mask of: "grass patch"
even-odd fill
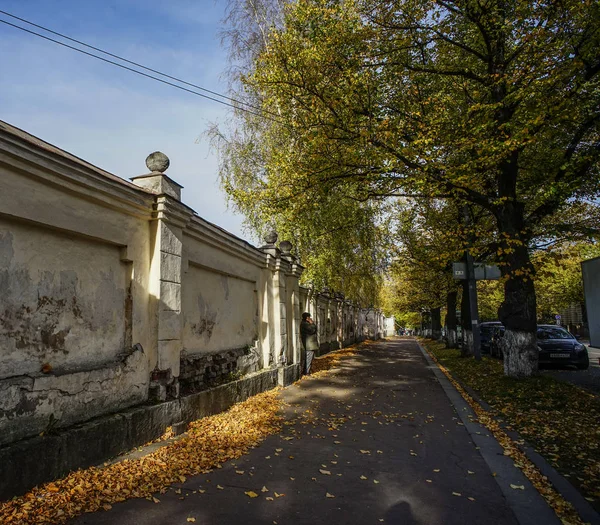
[[[459,382],[475,391],[484,402],[488,403],[509,428],[516,430],[525,439],[551,464],[562,474],[570,479],[592,503],[596,509],[600,509],[600,398],[578,387],[547,376],[540,376],[519,380],[504,377],[502,362],[485,356],[481,362],[460,357],[460,351],[445,349],[442,343],[424,341],[425,346],[436,358]]]

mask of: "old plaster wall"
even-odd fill
[[[356,340],[354,309],[341,296],[314,293],[298,286],[303,267],[291,253],[290,243],[278,243],[275,235],[260,250],[202,219],[181,201],[181,187],[163,173],[153,171],[128,182],[0,121],[0,393],[0,447],[39,434],[52,435],[68,426],[150,401],[166,401],[228,382],[255,371],[286,385],[297,377],[300,359],[299,316],[306,310],[319,317],[320,337],[326,351]],[[176,414],[164,420],[175,421]]]
[[[225,349],[243,348],[254,345],[258,338],[257,294],[255,282],[250,281],[191,264],[183,278],[183,302],[184,324],[183,347],[187,354],[195,354],[208,353]]]
[[[379,310],[371,308],[360,308],[344,298],[342,294],[327,291],[320,293],[302,286],[299,291],[300,307],[301,312],[309,312],[318,324],[318,340],[321,355],[329,351],[368,339],[377,339],[383,337],[383,315]]]
[[[152,197],[124,182],[117,182],[99,170],[24,133],[0,123],[0,258],[0,445],[47,431],[52,431],[95,416],[139,403],[147,399],[150,363],[153,347],[147,288],[149,259],[148,223],[152,207]]]
[[[2,295],[2,315],[0,319],[0,377],[4,378],[18,374],[36,374],[46,362],[55,370],[70,370],[88,366],[96,366],[112,359],[125,348],[128,328],[131,323],[130,292],[130,265],[121,261],[119,247],[48,229],[42,226],[0,218],[0,288]]]
[[[268,329],[268,318],[263,320],[262,309],[270,303],[267,289],[263,269],[265,262],[264,254],[195,216],[184,232],[183,243],[182,292],[182,342],[180,381],[184,392],[198,391],[268,366],[271,362],[263,347]]]

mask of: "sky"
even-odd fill
[[[218,185],[218,153],[211,148],[205,133],[211,123],[223,123],[228,116],[227,107],[107,64],[0,23],[0,119],[5,121],[125,179],[148,172],[144,160],[149,153],[158,150],[170,157],[171,165],[166,174],[183,186],[182,201],[207,220],[251,242],[257,243],[242,227],[242,218],[227,207],[226,197]],[[76,39],[149,67],[217,92],[226,93],[227,56],[220,37],[226,0],[0,0],[0,9]],[[22,23],[0,14],[0,18],[27,27]]]

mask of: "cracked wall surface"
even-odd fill
[[[0,391],[0,446],[50,436],[64,428],[150,401],[167,401],[265,369],[273,372],[293,363],[298,370],[301,356],[299,327],[301,312],[320,308],[321,340],[327,342],[326,351],[355,341],[355,311],[343,297],[316,294],[299,288],[303,267],[290,251],[279,248],[275,239],[259,249],[204,220],[180,200],[181,188],[160,171],[142,175],[128,182],[0,121]]]
[[[147,397],[149,377],[147,359],[140,348],[105,367],[57,375],[34,374],[16,376],[0,380],[0,446],[43,432],[51,433],[56,430],[104,414],[113,412],[145,401]]]
[[[54,370],[65,370],[98,365],[114,358],[125,347],[125,312],[128,289],[127,268],[121,261],[117,247],[70,236],[41,227],[0,218],[0,333],[0,379],[19,374],[34,374],[39,372],[44,364],[49,364]]]
[[[213,353],[220,350],[253,346],[258,337],[258,325],[256,283],[238,278],[221,274],[190,264],[183,280],[183,296],[182,300],[184,321],[183,332],[183,347],[188,355]],[[258,267],[256,271],[258,277]]]

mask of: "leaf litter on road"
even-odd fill
[[[152,494],[165,493],[173,483],[184,483],[191,476],[222,468],[222,463],[242,456],[270,435],[280,431],[283,423],[281,412],[283,405],[279,395],[280,388],[255,395],[222,413],[202,418],[190,424],[187,434],[181,439],[166,445],[138,459],[127,459],[100,467],[92,467],[73,472],[61,479],[35,487],[24,495],[0,503],[0,523],[7,525],[49,524],[58,525],[85,512],[93,512],[110,508],[112,504],[132,498],[146,498],[158,504],[160,500]],[[310,380],[327,375],[343,358],[357,354],[357,349],[355,345],[329,354],[312,362],[314,373],[300,380]],[[201,488],[200,494],[207,492]]]
[[[540,452],[552,461],[552,457],[561,451],[568,459],[571,468],[578,467],[588,478],[580,480],[583,491],[600,497],[600,452],[596,441],[589,445],[589,433],[600,433],[600,403],[597,398],[572,385],[564,384],[549,377],[535,377],[520,381],[504,377],[501,363],[491,359],[485,359],[480,363],[467,359],[460,359],[460,351],[445,349],[443,344],[426,341],[422,341],[429,354],[449,380],[472,408],[481,424],[489,430],[504,449],[504,455],[511,457],[517,465],[553,509],[561,521],[572,525],[584,523],[571,503],[566,500],[530,460],[521,449],[518,442],[509,437],[493,414],[484,409],[463,387],[453,375],[454,372],[468,385],[477,391],[507,422],[540,447]],[[580,459],[570,451],[573,447],[588,451],[586,464],[577,463]],[[580,429],[583,422],[587,425],[585,433],[572,429]],[[560,468],[560,464],[554,461],[554,466]],[[543,411],[536,407],[544,407]]]

